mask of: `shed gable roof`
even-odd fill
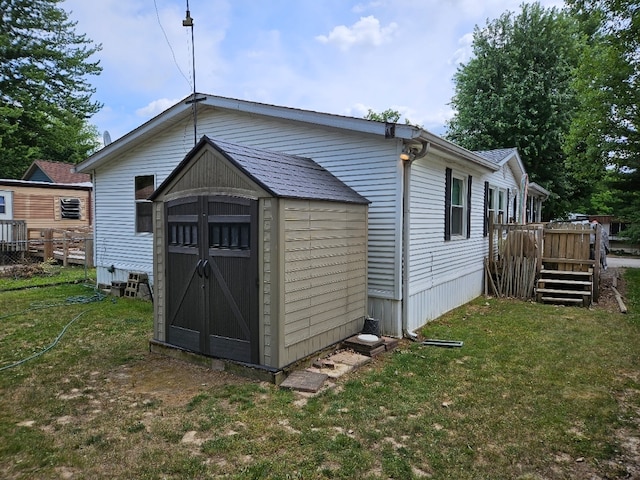
[[[149,199],[153,200],[158,197],[195,155],[208,145],[215,149],[262,188],[276,197],[322,200],[350,203],[366,204],[370,203],[367,199],[356,192],[328,171],[309,158],[258,149],[221,141],[214,141],[203,135],[201,140],[158,188]]]

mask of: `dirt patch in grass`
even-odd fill
[[[213,388],[248,383],[247,379],[226,372],[216,371],[200,366],[156,354],[150,353],[143,360],[131,365],[123,366],[108,375],[106,385],[112,391],[117,391],[116,395],[126,395],[150,399],[158,401],[167,406],[184,406],[198,394]]]
[[[624,279],[624,268],[611,268],[605,271],[601,271],[600,288],[598,302],[594,304],[595,308],[600,308],[610,312],[620,312],[618,304],[613,290],[614,280],[615,279],[616,288],[623,298],[625,298],[627,292],[626,283]]]

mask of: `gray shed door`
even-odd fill
[[[257,263],[257,201],[234,197],[212,196],[200,196],[166,202],[167,266],[167,337],[168,343],[202,354],[251,363],[258,363],[258,315],[257,300],[258,286]]]

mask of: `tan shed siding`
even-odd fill
[[[262,363],[265,365],[273,366],[273,359],[272,342],[273,338],[272,333],[273,324],[272,305],[272,293],[273,289],[272,280],[272,271],[273,267],[272,254],[274,247],[272,241],[273,207],[274,200],[270,199],[264,199],[262,213],[262,246],[263,250],[262,271],[262,317],[261,328],[263,328],[262,337]]]
[[[339,341],[359,331],[366,309],[366,225],[366,206],[325,202],[287,200],[285,208],[284,271],[284,310],[286,322],[284,326],[284,344],[288,361],[294,361],[318,349]]]
[[[155,280],[154,285],[154,339],[161,341],[166,341],[165,318],[165,313],[167,297],[166,294],[165,271],[166,267],[165,260],[165,249],[164,204],[157,201],[154,205],[154,230],[159,233],[154,238],[154,255],[155,259],[154,268],[154,276]]]

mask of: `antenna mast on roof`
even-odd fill
[[[197,143],[197,103],[205,98],[197,99],[196,96],[196,81],[195,58],[194,29],[194,23],[190,13],[189,4],[189,0],[186,0],[186,15],[181,24],[185,27],[190,27],[191,31],[192,59],[193,90],[193,98],[186,102],[192,104],[193,111],[194,131],[194,147]]]

